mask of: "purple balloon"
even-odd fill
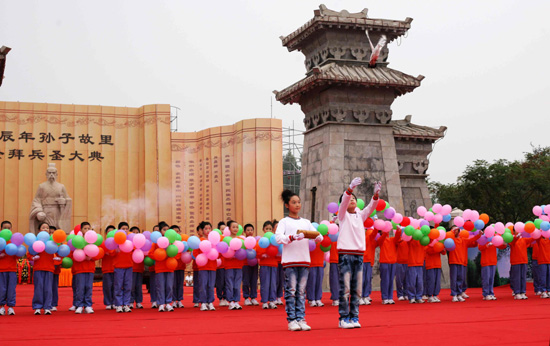
[[[258,259],[256,258],[252,258],[254,259],[247,259],[247,264],[250,266],[254,266],[258,264]]]
[[[310,239],[309,240],[309,250],[310,252],[315,250],[316,246],[316,244],[314,240]]]
[[[375,241],[376,241],[380,238],[380,234],[378,232],[375,237]]]
[[[246,250],[241,248],[242,249],[238,249],[235,253],[235,258],[239,260],[243,260],[247,257],[247,253]]]
[[[425,220],[421,220],[420,223],[420,227],[424,226],[425,225],[429,226],[430,225],[429,221]]]
[[[221,254],[223,254],[227,252],[229,248],[228,244],[226,242],[220,241],[216,246],[217,251]]]
[[[117,247],[118,246],[114,240],[114,238],[110,237],[112,238],[107,238],[105,241],[105,247],[109,250],[115,250]]]
[[[485,235],[481,236],[478,240],[478,244],[482,246],[487,244],[489,242],[487,238],[486,238]]]
[[[18,246],[22,245],[24,240],[24,236],[20,233],[13,233],[12,237],[11,238],[11,243],[12,243]]]
[[[135,233],[129,233],[127,236],[127,240],[128,240],[132,241],[135,235]]]
[[[531,238],[531,234],[527,232],[522,232],[521,234],[522,238]]]
[[[338,208],[339,208],[337,203],[333,202],[332,202],[328,204],[327,209],[329,212],[334,214],[334,213],[338,212]]]
[[[145,252],[150,250],[152,246],[152,242],[148,239],[146,239],[146,241],[144,245],[141,249],[141,250]]]
[[[386,219],[393,219],[394,215],[395,217],[396,212],[394,208],[390,207],[384,211],[384,215]]]
[[[68,241],[68,245],[71,251],[74,251],[76,249],[72,244],[72,239]]]
[[[146,238],[146,239],[150,240],[151,232],[149,231],[144,231],[143,234]]]

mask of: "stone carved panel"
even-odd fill
[[[392,111],[390,110],[384,110],[376,113],[376,118],[383,124],[388,124],[391,119],[392,113]]]
[[[425,174],[426,170],[427,171],[429,163],[427,160],[419,160],[421,161],[417,161],[413,162],[413,169],[419,174]]]

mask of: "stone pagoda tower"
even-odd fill
[[[410,117],[396,122],[392,120],[391,106],[395,98],[409,92],[420,86],[423,76],[414,77],[388,67],[388,47],[384,43],[375,64],[370,64],[372,49],[383,37],[389,43],[410,30],[412,19],[407,17],[404,21],[367,18],[367,8],[358,13],[332,11],[321,5],[319,10],[314,10],[314,17],[301,27],[281,40],[289,51],[300,50],[305,56],[306,77],[280,92],[275,91],[276,99],[284,104],[299,103],[304,114],[305,133],[300,194],[304,216],[317,222],[328,217],[326,207],[329,202],[337,201],[354,176],[363,177],[364,182],[357,191],[358,198],[370,198],[374,181],[380,180],[383,184],[381,196],[400,212],[411,212],[411,205],[431,205],[425,180],[428,163],[427,157],[431,151],[433,143],[444,135],[445,128],[436,129],[410,124]],[[369,33],[371,44],[365,30]]]

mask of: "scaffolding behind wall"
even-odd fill
[[[282,131],[283,139],[283,183],[284,189],[288,189],[298,194],[300,190],[301,172],[301,166],[303,147],[303,130],[296,129],[292,121],[292,125],[287,127],[283,126]],[[288,212],[285,208],[285,216]]]

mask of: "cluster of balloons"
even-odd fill
[[[4,250],[8,255],[13,256],[21,257],[25,255],[27,251],[25,246],[22,245],[24,241],[24,236],[20,233],[12,233],[10,229],[5,229],[0,232],[0,251]]]

